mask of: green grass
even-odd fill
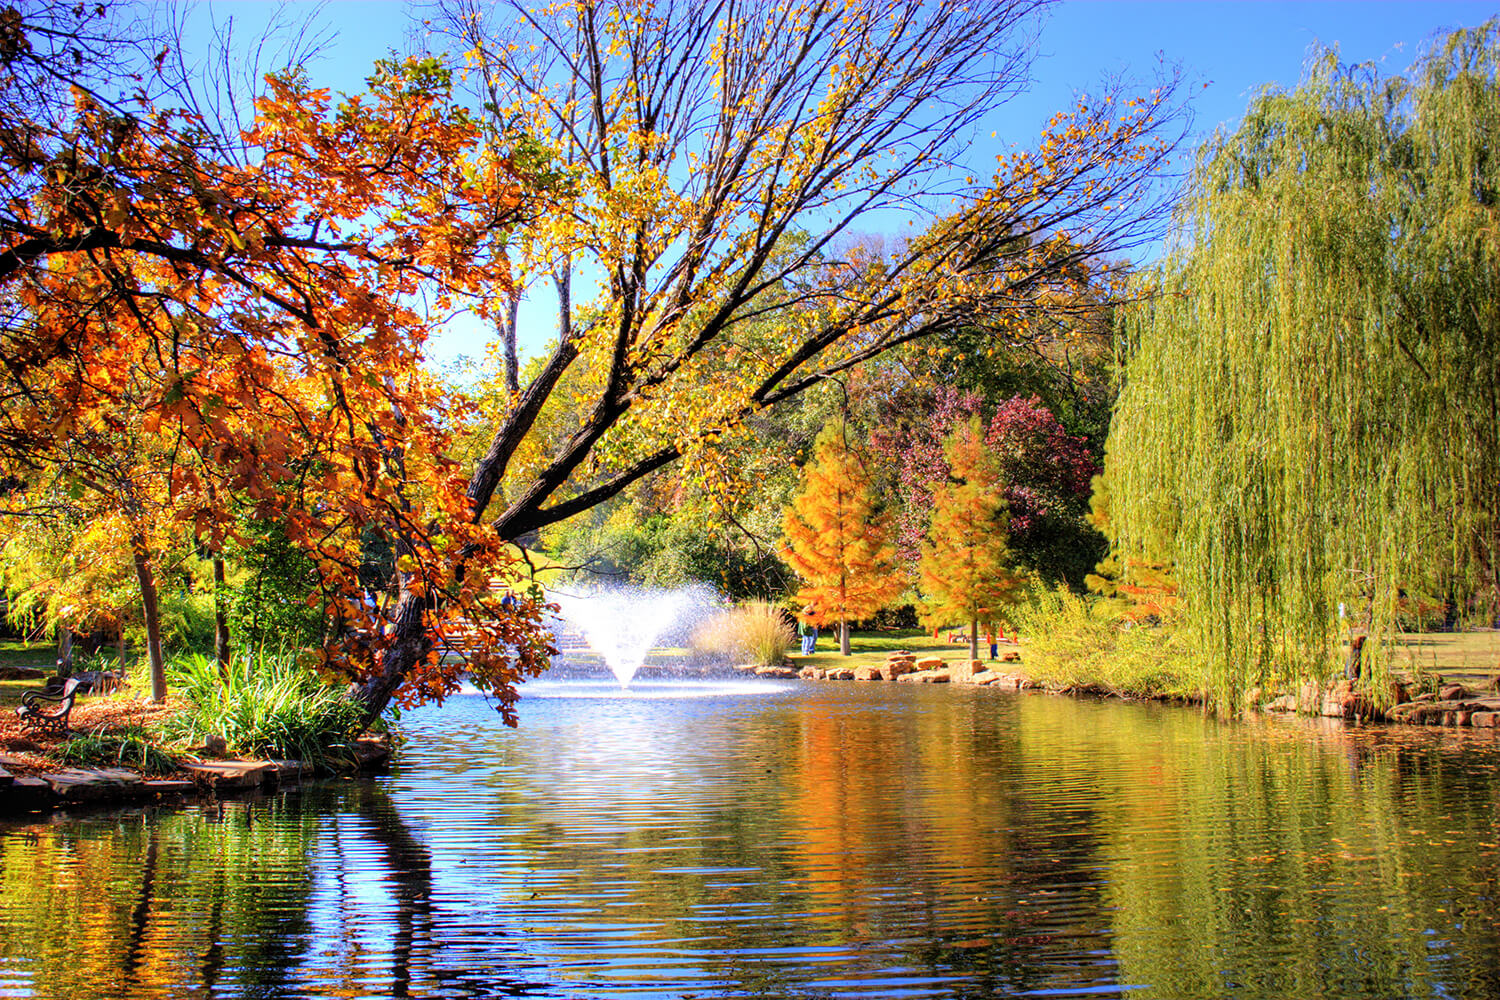
[[[1500,675],[1500,630],[1448,633],[1413,633],[1403,636],[1397,641],[1392,660],[1393,666],[1399,670],[1431,672],[1475,682],[1488,682]]]
[[[30,666],[48,668],[52,667],[55,661],[55,647],[51,644],[33,644],[15,640],[0,640],[0,666]]]
[[[14,681],[0,681],[0,705],[6,706],[19,704],[23,693],[29,690],[39,690],[43,682],[31,680],[16,680]]]
[[[890,653],[899,650],[907,650],[919,656],[940,656],[949,661],[968,661],[968,643],[950,643],[945,640],[946,630],[935,641],[930,631],[904,630],[852,633],[850,643],[851,655],[846,657],[840,654],[837,630],[821,629],[815,651],[810,657],[793,652],[788,658],[796,667],[811,666],[823,669],[848,668],[884,664]],[[981,659],[987,659],[988,645],[981,643]]]
[[[156,745],[156,736],[142,727],[132,726],[111,732],[96,731],[92,733],[76,735],[66,740],[50,751],[49,756],[61,764],[74,767],[128,767],[149,775],[170,774],[178,768],[177,760]]]

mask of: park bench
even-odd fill
[[[79,678],[70,678],[64,684],[57,695],[53,695],[38,691],[27,691],[22,696],[22,704],[15,709],[23,729],[31,729],[47,733],[64,734],[68,732],[68,719],[79,689],[85,682]],[[50,709],[44,703],[51,703],[56,706]]]

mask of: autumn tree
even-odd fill
[[[1110,88],[1057,115],[1033,151],[973,145],[977,124],[1023,86],[1037,4],[1015,0],[874,3],[836,5],[575,3],[497,11],[514,23],[492,30],[489,10],[469,10],[457,25],[466,65],[490,94],[484,122],[453,98],[453,70],[428,57],[378,64],[367,94],[336,99],[295,72],[270,78],[249,128],[228,136],[161,87],[157,44],[124,40],[107,7],[32,5],[0,24],[0,281],[16,308],[0,349],[7,359],[0,451],[26,463],[109,399],[125,370],[156,387],[131,403],[133,423],[202,458],[173,479],[174,496],[243,496],[287,520],[288,537],[312,558],[338,646],[329,652],[369,711],[454,691],[460,668],[494,691],[509,718],[516,678],[546,662],[538,602],[498,608],[487,585],[514,563],[510,543],[595,506],[677,459],[706,457],[737,423],[900,345],[988,316],[1019,320],[1090,280],[1098,262],[1152,235],[1155,182],[1175,142],[1171,81],[1136,99]],[[454,310],[468,307],[493,324],[523,281],[557,290],[558,337],[530,379],[518,383],[470,475],[453,462],[450,404],[420,364],[426,336]],[[359,598],[358,543],[367,528],[391,540],[399,594],[388,621],[376,620]],[[838,249],[840,237],[887,210],[916,215],[912,237],[880,253]],[[437,641],[461,621],[482,635],[464,667],[437,662]],[[201,533],[223,523],[223,499],[179,511]],[[567,385],[577,405],[553,414],[556,437],[535,437],[548,408]]]
[[[828,423],[815,443],[813,460],[805,467],[800,491],[784,514],[783,526],[786,542],[782,557],[804,581],[796,599],[814,608],[813,616],[817,622],[838,622],[841,654],[850,655],[850,622],[870,617],[902,592],[908,583],[895,565],[888,518],[879,511],[863,461],[850,442],[846,424],[841,420]]]
[[[497,119],[552,148],[565,178],[556,215],[520,235],[518,270],[550,277],[558,290],[559,338],[497,432],[470,489],[482,517],[551,395],[569,378],[594,386],[544,466],[509,484],[492,526],[512,538],[584,510],[684,455],[695,458],[716,445],[727,428],[900,344],[953,327],[978,313],[1024,315],[1041,292],[1082,281],[1104,248],[1131,243],[1143,230],[1117,209],[1147,192],[1171,145],[1159,133],[1169,115],[1169,86],[1142,102],[1106,94],[1056,118],[1039,152],[1005,155],[990,182],[966,181],[952,162],[972,125],[1014,93],[1022,80],[1034,3],[914,3],[805,7],[561,3],[533,12],[519,5],[464,9],[452,22]],[[889,253],[836,252],[841,236],[873,213],[944,193],[955,194],[963,207]],[[582,323],[575,314],[572,281],[578,273],[600,278]]]
[[[1098,464],[1085,438],[1070,434],[1038,398],[1006,397],[991,407],[977,393],[940,388],[935,391],[908,390],[872,434],[872,446],[888,467],[897,499],[898,553],[915,570],[933,515],[936,490],[949,476],[950,462],[946,455],[949,436],[976,418],[985,417],[981,432],[985,447],[996,464],[1006,510],[1004,529],[1016,564],[1047,579],[1063,580],[1078,588],[1101,553],[1101,539],[1086,518],[1091,479]]]
[[[158,106],[145,89],[159,80],[160,59],[116,66],[117,77],[96,76],[135,49],[114,39],[111,8],[35,5],[0,21],[7,75],[0,79],[0,184],[0,276],[12,303],[0,348],[7,361],[1,386],[0,459],[21,475],[70,474],[110,455],[105,429],[156,442],[151,453],[182,457],[158,468],[162,510],[216,547],[235,520],[232,499],[279,521],[316,566],[320,602],[341,640],[329,656],[361,682],[355,693],[376,713],[404,683],[403,699],[438,698],[456,687],[455,670],[438,665],[434,642],[452,622],[473,622],[487,640],[466,666],[481,680],[492,679],[508,712],[515,677],[546,662],[537,602],[494,608],[486,581],[512,561],[492,534],[470,527],[464,478],[446,453],[450,435],[441,387],[420,368],[423,340],[456,299],[483,310],[508,285],[503,236],[525,213],[525,176],[487,146],[480,125],[450,100],[448,72],[429,59],[377,64],[368,94],[336,102],[296,74],[270,78],[249,132],[226,138],[182,103]],[[371,618],[357,578],[364,530],[379,530],[396,549],[400,592],[393,629]]]
[[[920,575],[926,617],[943,622],[957,620],[968,624],[971,659],[978,657],[980,626],[993,631],[1000,623],[1004,608],[1014,600],[1026,577],[1016,571],[1007,539],[1007,508],[998,458],[987,445],[977,416],[953,428],[943,444],[948,470],[947,480],[934,488],[931,521],[921,554]]]

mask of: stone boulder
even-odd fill
[[[243,761],[222,760],[183,765],[183,769],[200,788],[214,792],[235,791],[257,788],[276,781],[277,773],[274,765],[264,761],[249,762]]]
[[[983,663],[979,660],[955,660],[947,665],[951,682],[956,683],[970,683],[974,675],[983,670]]]
[[[1297,700],[1295,696],[1287,694],[1279,697],[1266,704],[1263,710],[1267,712],[1284,713],[1293,713],[1297,711]]]
[[[761,666],[754,670],[755,676],[777,679],[797,679],[798,671],[789,667],[773,666]]]
[[[991,670],[984,670],[973,674],[968,682],[977,686],[988,686],[996,683],[1002,680],[1003,676],[1001,673]]]
[[[843,681],[854,680],[854,670],[850,668],[834,668],[827,671],[827,679],[832,680]]]
[[[915,671],[920,672],[941,669],[945,666],[945,662],[943,658],[934,656],[916,659],[913,664]]]
[[[898,678],[898,682],[923,684],[934,683],[949,683],[951,679],[948,669],[926,669],[903,675]]]
[[[884,680],[895,680],[901,676],[915,671],[915,658],[909,657],[891,657],[881,669]]]
[[[48,808],[56,801],[56,796],[50,784],[39,777],[21,776],[16,778],[0,797],[0,813],[9,812],[23,812]]]
[[[34,667],[0,665],[0,681],[32,680],[39,681],[44,679],[49,674],[46,669]]]
[[[827,676],[827,671],[821,668],[807,666],[802,668],[798,673],[799,679],[810,680],[824,680]]]
[[[877,681],[885,679],[882,666],[863,665],[853,669],[854,679],[860,681]]]
[[[1012,650],[1004,652],[1000,658],[1002,662],[1019,662],[1021,659],[1020,652]]]

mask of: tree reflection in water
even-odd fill
[[[217,808],[61,816],[0,826],[0,997],[250,996],[823,997],[912,993],[965,999],[1047,991],[1152,997],[1288,998],[1499,995],[1500,754],[1494,741],[1282,722],[1221,724],[1178,709],[892,686],[803,687],[794,696],[651,704],[583,700],[531,705],[519,731],[501,728],[478,698],[409,717],[411,759],[379,782],[336,782]]]

